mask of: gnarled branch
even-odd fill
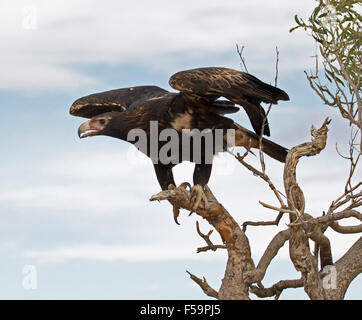
[[[321,152],[326,147],[327,134],[328,130],[327,125],[331,122],[327,117],[320,129],[316,130],[313,125],[311,130],[312,140],[311,142],[301,144],[291,149],[287,156],[284,171],[284,184],[288,202],[288,207],[296,211],[296,214],[290,212],[290,231],[289,250],[291,259],[296,269],[301,272],[305,290],[311,299],[325,299],[325,293],[318,272],[318,268],[315,260],[310,251],[308,237],[304,228],[299,222],[303,221],[304,210],[305,206],[305,201],[303,193],[296,180],[296,168],[300,158],[304,156],[312,156]]]
[[[303,287],[303,280],[301,279],[295,279],[291,280],[282,280],[276,283],[272,286],[270,288],[266,288],[258,286],[251,286],[250,289],[251,292],[261,298],[270,297],[275,296],[275,299],[279,299],[280,295],[282,291],[288,288],[296,288]]]
[[[218,293],[218,299],[249,299],[248,293],[249,289],[248,285],[243,281],[243,273],[248,271],[254,269],[254,265],[251,255],[249,241],[237,223],[229,213],[217,200],[212,193],[210,189],[206,186],[204,192],[208,204],[205,208],[205,201],[200,202],[196,210],[191,200],[191,193],[187,189],[180,187],[162,191],[156,195],[151,197],[150,201],[161,200],[168,200],[177,207],[193,211],[200,216],[204,218],[217,230],[226,246],[228,254],[228,260],[226,268],[225,275]]]
[[[202,280],[188,271],[186,269],[186,271],[190,276],[191,279],[199,285],[205,294],[211,297],[217,298],[218,300],[218,292],[209,285],[206,280],[204,276]]]
[[[196,229],[199,236],[204,239],[207,244],[207,246],[206,247],[202,247],[197,249],[197,253],[210,250],[215,251],[218,249],[222,248],[224,249],[228,248],[224,245],[214,245],[210,239],[210,235],[212,234],[213,230],[210,230],[207,235],[203,234],[200,229],[198,220],[197,222],[196,220]]]
[[[269,244],[255,269],[244,273],[244,278],[245,282],[250,283],[248,284],[259,282],[263,279],[267,269],[273,259],[277,254],[279,250],[285,243],[285,242],[289,240],[290,236],[290,230],[288,229],[280,232],[275,236]]]

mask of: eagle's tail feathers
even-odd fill
[[[254,148],[259,149],[259,145],[260,139],[259,135],[258,135],[253,132],[242,127],[234,122],[236,128],[235,133],[235,146],[241,146],[247,148]],[[272,141],[262,137],[262,151],[271,157],[281,162],[285,163],[287,154],[289,150],[282,146]]]

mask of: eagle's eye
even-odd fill
[[[105,119],[100,119],[99,121],[101,125],[104,125],[106,123]]]

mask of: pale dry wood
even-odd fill
[[[217,299],[219,298],[218,293],[218,292],[209,285],[206,280],[204,276],[202,280],[188,271],[186,269],[186,271],[190,276],[190,277],[194,282],[198,284],[205,294],[209,296]]]
[[[335,231],[342,234],[348,234],[361,233],[362,231],[362,224],[350,226],[342,226],[337,222],[335,221],[330,224],[330,227]]]
[[[307,225],[328,224],[337,220],[353,217],[361,221],[362,221],[362,214],[360,213],[356,210],[345,210],[340,212],[331,214],[324,215],[320,217],[314,218],[311,217],[307,220],[306,220],[299,222],[292,223],[289,225],[295,225],[302,224]]]
[[[216,251],[218,249],[227,249],[227,246],[223,245],[215,245],[214,244],[213,249],[209,246],[201,247],[197,248],[197,253],[209,251],[209,250]]]
[[[313,156],[319,153],[326,147],[327,135],[328,130],[327,125],[331,122],[327,117],[320,129],[317,130],[312,126],[311,132],[312,138],[311,142],[301,144],[291,149],[287,156],[284,172],[284,184],[288,202],[288,207],[292,208],[298,212],[298,214],[290,213],[290,221],[294,222],[302,220],[305,206],[305,199],[302,190],[297,183],[296,174],[296,168],[300,158],[304,156]],[[304,289],[311,299],[324,299],[325,295],[323,287],[318,274],[318,267],[314,258],[310,251],[308,237],[301,224],[299,225],[290,225],[290,230],[289,251],[290,257],[296,269],[301,272],[303,281]]]
[[[362,273],[362,237],[360,237],[351,247],[334,265],[336,267],[337,281],[337,289],[326,290],[327,299],[343,299],[348,288],[350,284],[358,275]]]
[[[207,246],[206,247],[202,247],[197,249],[197,253],[198,253],[210,250],[215,251],[218,249],[224,249],[228,248],[224,245],[214,245],[210,239],[211,233],[212,235],[213,230],[210,230],[207,235],[203,234],[200,229],[198,220],[197,222],[196,220],[196,229],[199,236],[204,239],[207,244]]]
[[[248,291],[250,287],[244,282],[243,273],[248,271],[254,269],[254,265],[251,255],[249,241],[237,223],[229,213],[216,199],[209,188],[206,186],[204,192],[208,204],[206,209],[204,201],[200,202],[197,208],[193,208],[194,204],[191,200],[191,192],[181,187],[162,191],[151,197],[150,201],[161,200],[167,200],[178,207],[194,212],[209,222],[220,235],[227,249],[228,259],[224,277],[218,293],[218,299],[249,299]]]
[[[256,295],[260,298],[272,297],[275,296],[276,301],[280,296],[283,291],[284,290],[290,288],[296,288],[303,287],[303,280],[301,279],[294,279],[292,280],[282,280],[276,283],[272,286],[270,288],[266,288],[258,286],[251,286],[250,289],[251,292]]]
[[[271,262],[277,254],[280,248],[289,240],[290,236],[290,230],[288,229],[279,232],[272,240],[269,244],[255,269],[249,271],[244,273],[244,281],[250,284],[255,283],[261,282],[265,275],[266,271],[269,266]]]
[[[279,212],[275,220],[269,221],[247,221],[243,222],[242,227],[243,225],[243,231],[245,232],[248,225],[253,226],[270,226],[275,225],[275,226],[279,225],[279,223],[281,219],[283,216],[284,212]]]

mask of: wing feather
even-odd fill
[[[223,97],[234,103],[242,106],[246,112],[256,133],[261,135],[261,129],[265,116],[265,112],[259,103],[263,102],[276,104],[280,100],[289,100],[288,96],[284,91],[280,89],[265,83],[250,74],[227,68],[222,68],[211,67],[207,68],[200,68],[178,72],[171,77],[169,82],[170,86],[183,93],[186,97],[189,96],[190,100],[198,100],[202,99],[207,101],[212,104],[218,97]],[[264,129],[264,134],[269,136],[270,132],[267,120]]]
[[[72,105],[70,109],[70,114],[74,116],[78,116],[86,118],[91,118],[95,116],[106,112],[115,111],[122,112],[136,107],[149,99],[160,97],[170,92],[156,86],[135,86],[137,87],[117,89],[89,95],[76,100]]]

